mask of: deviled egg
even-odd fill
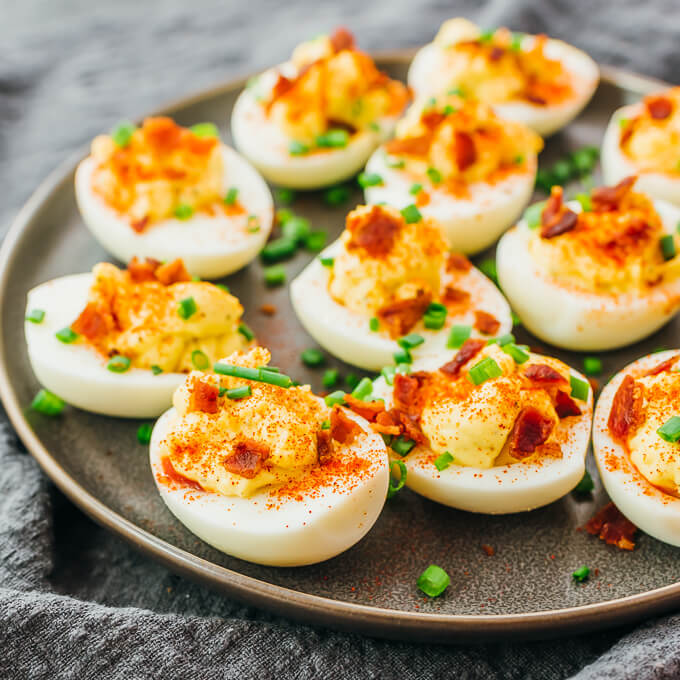
[[[614,503],[627,519],[652,536],[671,545],[680,546],[680,407],[680,349],[651,354],[634,362],[615,375],[602,391],[595,410],[593,437],[594,453],[604,487]]]
[[[161,497],[173,514],[198,537],[227,554],[261,564],[280,566],[297,566],[324,561],[350,548],[369,531],[383,508],[388,488],[389,466],[385,443],[363,418],[336,405],[332,409],[311,393],[309,386],[295,387],[288,377],[268,367],[270,353],[261,347],[246,353],[234,353],[214,366],[218,374],[191,373],[173,396],[174,406],[157,421],[151,438],[150,453],[151,468]]]
[[[672,318],[680,308],[680,259],[676,255],[679,208],[662,201],[652,202],[646,195],[633,191],[635,177],[629,177],[612,187],[601,187],[579,196],[579,201],[563,202],[562,187],[553,187],[549,200],[529,207],[519,224],[503,236],[497,248],[497,269],[500,286],[527,329],[543,340],[571,350],[606,350],[630,344],[651,334]]]
[[[495,115],[490,107],[477,101],[450,94],[434,99],[423,108],[422,103],[413,105],[397,127],[396,138],[382,145],[368,161],[365,175],[359,179],[364,183],[367,203],[385,202],[399,208],[414,202],[423,215],[437,219],[444,227],[449,246],[456,251],[471,254],[488,247],[508,228],[513,225],[529,201],[534,188],[537,166],[537,154],[544,145],[539,136],[521,124],[502,120]]]
[[[473,23],[463,18],[455,18],[444,22],[432,43],[425,46],[416,54],[409,69],[408,82],[418,98],[435,97],[454,89],[492,105],[502,117],[526,124],[542,136],[550,135],[568,124],[584,107],[593,95],[599,80],[599,70],[596,63],[584,52],[564,42],[541,35],[529,35],[511,32],[504,27],[493,31],[483,31]]]
[[[429,357],[414,364],[409,375],[399,372],[376,379],[367,403],[346,396],[350,407],[371,420],[372,428],[386,436],[393,460],[403,460],[407,470],[406,485],[418,493],[437,502],[471,512],[498,514],[527,511],[553,502],[573,489],[583,477],[592,419],[592,392],[587,381],[559,360],[534,354],[509,337],[490,346],[482,339],[469,339],[443,363],[441,357]]]
[[[378,370],[394,361],[405,362],[422,355],[448,353],[447,347],[457,347],[468,337],[491,337],[507,333],[512,327],[511,313],[507,303],[494,284],[470,264],[463,255],[449,253],[440,227],[435,221],[421,216],[413,204],[400,212],[388,205],[358,206],[346,218],[346,228],[338,240],[325,249],[291,284],[290,293],[295,312],[308,333],[323,347],[342,360],[368,370]]]
[[[323,35],[297,46],[290,61],[265,72],[251,81],[236,102],[232,115],[232,133],[236,146],[269,181],[289,187],[307,189],[321,187],[347,179],[359,171],[375,148],[391,134],[409,99],[407,88],[377,69],[371,57],[356,48],[353,36],[344,29],[338,29],[331,36]]]
[[[619,109],[613,114],[603,139],[601,158],[603,175],[606,183],[615,184],[625,177],[634,174],[638,176],[637,188],[655,198],[662,199],[680,206],[680,86],[646,97],[642,101]]]
[[[112,416],[145,418],[159,416],[172,402],[172,395],[187,373],[196,368],[209,369],[219,357],[248,346],[253,337],[251,331],[240,322],[243,309],[239,301],[222,287],[192,280],[180,259],[162,265],[154,260],[141,261],[134,258],[125,272],[108,263],[97,264],[90,273],[65,276],[37,286],[28,293],[25,333],[30,363],[39,382],[68,403],[88,411]]]
[[[171,260],[182,257],[191,274],[206,278],[219,278],[240,269],[251,261],[262,248],[272,228],[273,206],[271,194],[265,182],[244,158],[220,141],[216,127],[205,122],[189,129],[178,126],[169,117],[146,118],[140,128],[124,123],[110,135],[97,136],[92,143],[90,155],[78,165],[75,178],[76,198],[83,219],[94,236],[107,251],[124,263],[134,256]]]

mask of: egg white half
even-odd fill
[[[320,562],[340,554],[355,544],[372,528],[384,505],[389,481],[389,464],[385,445],[381,437],[371,431],[366,421],[352,412],[347,415],[362,427],[362,433],[338,455],[349,455],[349,451],[365,459],[369,466],[365,478],[355,474],[334,476],[310,492],[301,492],[299,499],[289,496],[277,497],[276,492],[265,488],[247,498],[223,496],[219,494],[165,483],[162,465],[163,441],[177,416],[174,408],[163,414],[154,427],[150,445],[150,462],[155,482],[162,499],[175,517],[197,536],[217,549],[235,557],[261,564],[276,566],[300,566]]]
[[[513,173],[493,184],[478,182],[469,185],[469,197],[456,197],[443,189],[425,186],[430,198],[429,204],[417,208],[424,216],[434,218],[442,224],[450,249],[467,254],[474,254],[490,246],[508,228],[514,224],[530,200],[534,187],[537,165],[535,157],[528,160],[526,171]],[[379,148],[370,158],[366,167],[367,173],[376,173],[382,177],[383,184],[365,188],[366,203],[374,204],[383,202],[399,209],[415,202],[415,196],[409,192],[414,180],[403,170],[389,167],[389,156]]]
[[[91,180],[95,162],[89,157],[79,164],[75,175],[76,198],[83,220],[102,247],[122,262],[127,263],[133,256],[154,258],[161,261],[182,258],[189,272],[202,278],[213,279],[225,276],[243,267],[254,259],[265,243],[272,228],[273,216],[273,202],[269,188],[254,168],[239,154],[225,145],[221,145],[224,158],[224,195],[232,187],[238,188],[238,200],[245,208],[245,214],[231,216],[225,215],[212,216],[198,213],[186,220],[170,219],[150,225],[141,233],[134,232],[127,219],[106,204],[104,200],[93,191]],[[257,232],[249,233],[246,228],[249,214],[256,216],[260,227]]]
[[[42,324],[25,321],[25,334],[30,362],[38,381],[46,388],[70,404],[87,411],[116,417],[145,418],[156,417],[171,405],[173,393],[187,376],[179,373],[163,373],[155,376],[150,370],[132,368],[123,374],[107,370],[107,360],[86,344],[64,344],[55,337],[56,332],[72,324],[86,305],[88,293],[93,281],[91,272],[57,278],[34,288],[28,293],[27,310],[40,309],[46,311]]]
[[[541,339],[559,347],[579,351],[597,351],[611,349],[631,344],[653,333],[669,321],[680,309],[680,279],[655,286],[644,296],[630,294],[602,295],[574,289],[553,282],[541,271],[528,250],[528,242],[533,233],[523,218],[518,224],[501,238],[496,253],[499,283],[510,304],[528,330]],[[655,200],[654,205],[668,234],[674,233],[680,216],[680,209],[668,203]],[[566,204],[573,212],[581,212],[579,202],[571,201]]]
[[[606,185],[614,185],[624,178],[633,175],[637,175],[636,190],[642,192],[647,193],[650,197],[663,200],[680,205],[680,176],[659,172],[653,172],[642,170],[627,156],[622,151],[620,146],[621,128],[620,120],[634,118],[640,111],[642,103],[632,105],[620,108],[611,117],[603,139],[601,150],[601,163],[604,181]]]
[[[339,240],[331,244],[300,273],[290,286],[291,302],[298,318],[308,333],[331,354],[346,362],[367,370],[378,371],[383,367],[394,363],[393,355],[399,348],[397,342],[379,332],[371,331],[369,327],[370,317],[356,313],[335,301],[328,293],[329,269],[321,264],[320,258],[333,257],[341,250],[342,245]],[[491,314],[499,321],[500,325],[496,335],[502,335],[512,330],[512,318],[509,306],[495,285],[475,268],[471,267],[469,271],[456,279],[456,286],[470,292],[470,304],[464,313],[456,316],[450,313],[445,327],[438,331],[430,330],[419,324],[410,331],[422,335],[426,342],[410,351],[414,357],[433,355],[440,356],[450,354],[452,350],[445,348],[451,326],[455,324],[474,325],[474,309],[482,309]],[[473,337],[481,335],[473,330]]]
[[[253,88],[246,88],[239,96],[234,106],[231,119],[232,133],[235,145],[270,182],[283,186],[298,189],[314,189],[346,180],[356,174],[364,165],[375,148],[392,134],[398,117],[385,117],[377,121],[379,130],[366,129],[353,134],[346,147],[317,150],[307,154],[297,156],[289,154],[289,145],[292,140],[276,125],[267,118]],[[258,92],[272,87],[276,77],[276,71],[272,70],[261,75],[258,80]],[[290,70],[290,66],[285,64],[278,68],[285,72]]]
[[[498,115],[504,118],[525,124],[543,137],[550,135],[564,127],[579,114],[593,95],[599,80],[599,70],[595,61],[584,52],[562,41],[550,38],[546,43],[544,51],[547,57],[561,61],[566,69],[572,73],[576,80],[575,96],[560,104],[543,106],[521,101],[513,101],[495,104],[494,108]],[[433,42],[419,49],[412,62],[408,74],[408,83],[419,98],[439,95],[434,75],[446,70],[445,51]],[[526,36],[524,39],[529,47],[534,36]],[[441,90],[446,91],[449,87],[447,83]]]
[[[595,410],[593,429],[593,441],[594,453],[601,479],[608,494],[619,510],[633,523],[648,534],[662,541],[680,547],[680,499],[663,492],[648,482],[631,461],[624,448],[611,437],[608,426],[608,421],[614,397],[625,376],[632,372],[649,370],[666,359],[678,354],[678,349],[648,355],[634,362],[615,375],[602,391]]]
[[[535,463],[518,463],[493,467],[488,469],[459,466],[454,463],[440,472],[430,460],[432,454],[424,446],[416,446],[404,459],[391,451],[392,460],[403,460],[407,469],[406,485],[414,491],[436,502],[465,511],[488,514],[505,514],[528,511],[548,504],[560,498],[573,489],[583,477],[591,427],[593,395],[590,389],[587,404],[578,402],[583,411],[581,415],[559,420],[556,428],[567,433],[566,443],[562,445],[563,458],[547,458]],[[374,382],[373,396],[384,399],[387,409],[393,404],[392,387],[381,377]],[[429,357],[414,364],[412,370],[435,371],[444,363],[440,358]],[[574,376],[585,381],[584,375],[572,370]],[[454,449],[448,452],[455,458],[457,453]],[[449,360],[456,350],[449,350]]]

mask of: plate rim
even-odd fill
[[[343,601],[299,591],[248,576],[206,560],[161,539],[119,514],[85,489],[55,460],[31,427],[11,383],[8,371],[4,333],[0,328],[0,396],[10,422],[20,439],[48,477],[70,501],[97,523],[169,569],[242,602],[299,622],[386,638],[427,642],[455,642],[485,639],[544,639],[568,632],[581,632],[623,624],[667,611],[680,604],[680,582],[640,593],[602,602],[565,608],[511,614],[477,615],[440,614],[399,610]],[[6,303],[8,276],[24,231],[28,229],[42,207],[71,176],[77,164],[87,153],[87,147],[82,146],[58,165],[38,186],[13,219],[0,248],[0,307]],[[669,83],[624,69],[599,64],[601,81],[643,94],[670,87]],[[247,77],[235,77],[166,103],[148,115],[170,114],[175,111],[242,87]],[[373,52],[374,59],[383,63],[408,64],[417,48]]]

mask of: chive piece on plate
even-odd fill
[[[36,395],[31,403],[31,409],[44,415],[51,416],[55,416],[61,414],[66,403],[59,397],[53,393],[45,389],[41,389]]]
[[[144,445],[148,445],[150,442],[153,426],[149,423],[144,423],[140,425],[137,431],[137,439],[140,444]]]
[[[316,348],[310,348],[303,351],[300,356],[301,359],[304,364],[310,367],[317,367],[323,364],[325,360],[324,355],[322,351]]]
[[[324,373],[322,379],[322,383],[323,387],[330,389],[336,385],[339,379],[339,373],[338,369],[334,368],[332,369],[327,369]]]
[[[432,564],[427,567],[418,578],[417,585],[419,589],[429,597],[436,597],[442,594],[450,584],[450,578],[446,571],[437,565]]]
[[[573,579],[578,582],[582,582],[586,580],[589,576],[590,572],[590,567],[583,565],[574,571],[572,574]]]
[[[597,357],[592,357],[588,356],[583,359],[583,365],[585,374],[591,376],[598,375],[602,373],[602,361]]]
[[[237,330],[247,341],[252,341],[255,336],[253,331],[244,323],[240,323]]]
[[[283,285],[286,280],[286,271],[282,264],[276,264],[264,268],[264,280],[266,285],[271,287]]]

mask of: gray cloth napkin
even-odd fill
[[[666,617],[644,625],[556,641],[472,646],[435,646],[388,642],[306,627],[242,606],[168,572],[90,522],[53,488],[21,445],[2,414],[0,425],[0,678],[325,678],[348,677],[393,678],[680,678],[680,616]],[[69,153],[123,117],[134,116],[199,88],[281,61],[300,40],[342,23],[350,27],[369,50],[427,43],[442,20],[461,13],[487,26],[505,25],[530,32],[545,31],[581,46],[603,63],[623,65],[673,82],[680,71],[679,22],[676,2],[495,0],[486,3],[394,0],[345,0],[327,6],[319,2],[172,0],[89,2],[85,0],[1,0],[0,77],[0,224],[4,229],[39,181]]]

